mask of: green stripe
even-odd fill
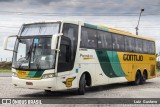
[[[96,25],[92,25],[90,24],[84,23],[84,26],[87,27],[97,29],[97,26]]]
[[[96,53],[98,57],[101,67],[106,76],[110,77],[113,78],[111,77],[116,77],[116,75],[113,70],[111,65],[110,62],[108,55],[106,51],[97,50]]]
[[[44,71],[29,71],[29,73],[27,77],[33,77],[31,78],[35,77],[37,78],[41,77]]]
[[[116,77],[120,77],[125,76],[125,75],[122,68],[118,57],[117,52],[107,51],[100,50],[96,50],[96,53],[102,69],[106,76],[110,77],[111,78]]]
[[[36,71],[29,71],[29,73],[27,77],[34,77],[34,76],[36,73]]]
[[[84,23],[84,26],[87,27],[100,30],[105,31],[109,31],[107,30],[109,29],[105,28],[95,25]]]
[[[109,57],[111,64],[113,70],[118,77],[121,77],[126,76],[121,66],[118,56],[117,52],[107,51],[108,54],[112,54],[112,57]],[[111,58],[112,58],[112,59],[111,60]]]
[[[41,77],[44,71],[37,71],[34,77]]]

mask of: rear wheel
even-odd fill
[[[79,84],[78,94],[80,95],[84,95],[85,93],[86,83],[85,74],[83,74],[80,79]]]
[[[141,79],[141,83],[144,84],[146,82],[147,78],[147,73],[148,72],[144,71],[142,76]]]
[[[137,72],[135,78],[134,84],[137,85],[139,85],[141,82],[141,76],[140,72]]]

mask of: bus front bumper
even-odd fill
[[[50,90],[55,91],[56,89],[56,78],[52,78],[42,79],[37,80],[25,79],[20,79],[17,77],[13,77],[12,75],[12,82],[16,88],[17,87],[25,88],[32,89],[37,89]]]

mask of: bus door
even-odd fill
[[[72,71],[75,71],[74,68],[76,52],[77,48],[78,36],[78,25],[71,24],[65,23],[63,26],[63,36],[61,36],[60,50],[58,60],[57,74],[58,72],[57,82],[61,82],[65,83],[65,80],[66,82],[68,78],[73,78],[70,75]],[[61,87],[59,84],[59,88],[60,88],[64,89],[65,84],[64,83]]]

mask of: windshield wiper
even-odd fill
[[[32,45],[31,45],[28,52],[27,53],[26,60],[30,58],[29,57],[31,54]]]
[[[33,62],[34,60],[36,48],[37,47],[35,43],[35,45],[33,49]]]

